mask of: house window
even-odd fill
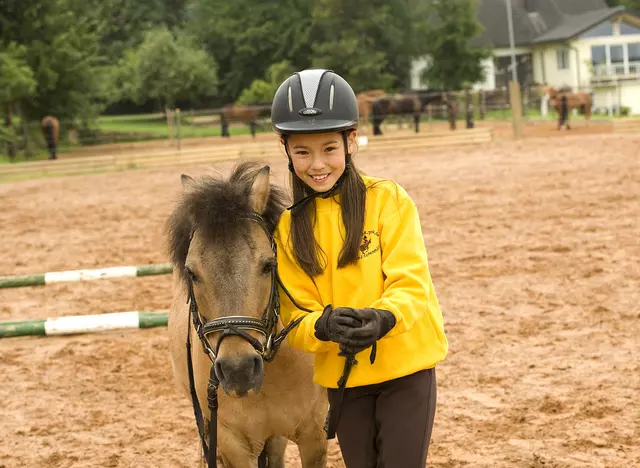
[[[628,54],[629,69],[629,73],[633,73],[640,74],[640,42],[636,43],[631,43],[627,44]]]
[[[569,69],[569,50],[565,48],[556,49],[557,65],[558,70],[565,70]]]
[[[582,37],[586,38],[595,37],[606,37],[614,35],[613,27],[613,23],[609,20],[598,25],[584,33]]]
[[[640,42],[637,43],[601,45],[591,47],[592,63],[595,76],[606,76],[632,74],[640,73]]]
[[[621,22],[620,25],[620,34],[623,35],[640,35],[640,28],[633,26],[623,22]]]

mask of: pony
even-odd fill
[[[43,118],[41,122],[41,126],[47,145],[49,152],[49,159],[57,159],[56,148],[58,143],[59,131],[59,122],[57,118],[50,115],[48,115]]]
[[[236,166],[227,179],[219,175],[204,175],[198,179],[181,174],[182,190],[166,225],[169,252],[173,267],[173,297],[168,321],[169,344],[173,374],[179,386],[192,401],[204,454],[210,467],[245,468],[254,467],[283,468],[287,439],[297,444],[303,468],[320,468],[326,465],[327,437],[324,426],[328,408],[326,392],[313,381],[313,356],[291,347],[284,338],[295,322],[284,328],[278,322],[278,284],[288,293],[279,280],[273,235],[279,218],[285,207],[286,198],[282,189],[269,183],[269,166],[261,166],[257,161],[246,161]]]
[[[231,121],[240,121],[245,123],[249,123],[251,135],[255,140],[257,125],[257,120],[262,117],[268,116],[270,111],[270,106],[251,106],[240,104],[226,104],[220,112],[221,136],[229,138],[230,136],[228,128]]]
[[[411,93],[406,93],[386,94],[372,98],[371,108],[374,131],[374,135],[383,135],[380,126],[384,119],[389,115],[393,115],[404,116],[409,115],[413,117],[415,130],[418,134],[421,115],[427,105],[442,101],[441,95],[432,93],[427,93],[413,92]]]
[[[579,109],[580,113],[584,115],[586,120],[590,120],[591,117],[593,98],[591,94],[584,92],[574,92],[559,90],[553,87],[545,87],[543,90],[543,94],[548,96],[550,106],[554,108],[562,121],[563,109],[563,98],[566,98],[566,107],[565,111],[575,109]],[[564,122],[559,122],[559,129]]]

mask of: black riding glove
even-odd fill
[[[373,345],[378,340],[382,338],[395,326],[396,322],[395,316],[391,312],[380,309],[366,308],[362,309],[344,308],[336,308],[333,313],[339,313],[340,323],[346,323],[347,319],[352,319],[355,326],[349,326],[345,336],[341,337],[339,342],[344,353],[347,350],[361,351]]]
[[[333,309],[331,303],[324,308],[322,315],[315,323],[315,334],[316,338],[322,341],[332,341],[338,343],[342,343],[349,331],[360,325],[360,321],[354,318],[344,315],[340,312],[348,309]]]

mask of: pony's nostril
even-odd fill
[[[258,376],[262,371],[262,358],[259,356],[254,356],[253,361],[253,374],[254,376]]]
[[[215,364],[215,372],[218,378],[218,380],[222,380],[226,378],[225,377],[222,364],[219,360],[216,360]]]

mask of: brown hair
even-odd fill
[[[367,187],[352,159],[352,155],[348,154],[347,135],[349,131],[344,131],[343,140],[346,157],[346,164],[341,183],[337,191],[340,195],[341,217],[342,223],[345,229],[345,236],[338,260],[338,269],[357,262],[364,224],[365,204]],[[314,198],[297,210],[292,210],[291,225],[292,250],[296,260],[303,270],[311,277],[321,274],[327,266],[327,260],[326,255],[315,238],[314,231],[316,199]],[[314,193],[292,170],[290,176],[294,204]],[[286,136],[284,140],[286,146]]]

